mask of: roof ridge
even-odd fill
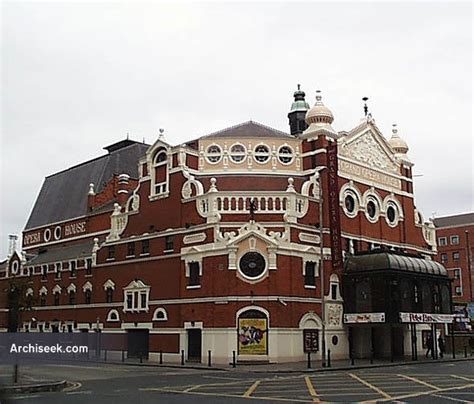
[[[219,130],[200,137],[200,138],[196,139],[196,140],[204,138],[213,137],[222,133],[230,131],[244,126],[249,124],[253,124],[260,127],[277,133],[288,137],[292,137],[291,134],[287,133],[275,128],[269,126],[253,120],[248,120]]]

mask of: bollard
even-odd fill
[[[14,367],[14,383],[16,384],[18,381],[18,364],[15,364]]]
[[[142,353],[140,353],[139,358],[140,363],[143,363],[143,358]]]
[[[332,351],[328,350],[327,355],[327,367],[331,367],[331,352]]]
[[[234,350],[233,352],[232,367],[235,368],[236,368],[236,353]]]
[[[310,357],[311,353],[309,351],[307,354],[307,368],[310,369],[311,367],[311,355]]]
[[[211,367],[211,350],[209,350],[208,353],[208,367]]]
[[[351,365],[354,365],[354,353],[355,352],[351,351],[351,358],[350,356],[351,361]]]
[[[107,359],[107,348],[104,352],[104,360],[106,363]]]
[[[181,350],[181,365],[183,366],[185,361],[184,350]]]
[[[464,346],[464,357],[467,358],[467,346]]]
[[[163,364],[163,353],[161,349],[160,352],[160,356],[159,363],[162,364]]]
[[[125,351],[122,350],[121,355],[121,361],[124,362],[125,358]]]

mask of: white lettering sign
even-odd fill
[[[409,313],[399,312],[400,322],[405,323],[452,323],[453,321],[454,315],[450,314],[444,314],[422,313]]]
[[[70,236],[78,234],[85,233],[86,231],[86,223],[87,222],[84,221],[71,224],[65,225],[64,230],[64,235],[66,236]]]
[[[401,190],[401,180],[379,172],[374,170],[369,169],[340,159],[339,162],[339,171],[343,172],[369,180],[383,185],[387,185]]]
[[[344,323],[348,324],[355,323],[384,323],[385,321],[385,313],[352,313],[348,314],[344,314]]]

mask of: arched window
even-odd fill
[[[107,316],[106,322],[116,322],[120,321],[120,317],[118,311],[115,309],[111,309],[113,310],[110,310]]]
[[[153,321],[164,321],[168,320],[168,316],[166,311],[164,308],[160,307],[155,310],[153,316]]]
[[[160,146],[155,153],[152,162],[152,171],[151,169],[153,183],[151,188],[153,195],[160,195],[168,193],[168,156],[166,148]]]

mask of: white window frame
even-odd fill
[[[280,163],[287,166],[287,165],[291,165],[294,161],[295,155],[295,153],[293,149],[290,145],[286,144],[282,144],[278,149],[278,159]],[[281,149],[286,148],[290,150],[292,152],[289,154],[283,153],[282,154]],[[281,159],[284,158],[288,158],[289,156],[290,160],[287,162],[285,162]]]
[[[267,164],[270,160],[271,154],[271,150],[269,146],[263,143],[260,143],[254,147],[253,153],[253,157],[256,163],[263,165],[263,164]],[[267,149],[267,152],[257,152],[257,149],[262,146]],[[259,162],[258,157],[266,157],[265,161],[260,161]]]
[[[246,147],[241,143],[233,143],[229,150],[229,154],[231,161],[235,164],[241,164],[245,162],[246,161],[247,151]],[[242,147],[244,151],[239,151],[237,152],[233,151],[233,149],[237,146]],[[238,161],[237,162],[234,158],[237,157],[242,157],[242,160]]]
[[[442,236],[444,237],[438,237],[438,245],[440,246],[444,246],[448,245],[448,240],[446,236]]]
[[[106,320],[108,322],[120,322],[120,315],[117,309],[112,309],[108,312]],[[114,320],[112,317],[113,313],[116,317]]]
[[[153,314],[152,321],[166,321],[168,320],[168,316],[167,311],[162,307],[156,308]],[[158,318],[157,315],[160,314],[158,313],[163,314],[163,317]]]
[[[222,147],[215,143],[212,143],[206,147],[205,158],[208,163],[214,165],[219,163],[222,161],[223,155]],[[219,153],[209,153],[209,150],[213,147],[215,147],[219,149]],[[208,157],[216,158],[217,156],[217,160],[213,161]]]
[[[453,245],[459,245],[460,240],[459,235],[451,235],[450,238],[450,244]],[[456,242],[452,241],[454,240],[452,239],[457,240]]]
[[[146,285],[140,280],[133,280],[128,286],[124,288],[123,312],[149,312],[149,302],[150,286]],[[131,296],[131,308],[127,307],[128,296]],[[142,305],[142,295],[145,295],[145,305]]]

